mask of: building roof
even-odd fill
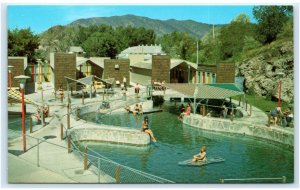
[[[171,59],[171,62],[170,69],[172,69],[177,66],[183,63],[185,63],[189,65],[195,69],[197,69],[197,64],[184,60],[180,59]]]
[[[195,64],[191,62],[185,60],[179,59],[171,59],[170,62],[171,62],[170,65],[170,69],[172,69],[177,66],[183,63],[187,63],[185,64],[189,65],[195,69],[197,69],[197,64]],[[130,66],[135,67],[147,69],[151,70],[152,68],[152,60],[148,60],[146,61],[142,61],[131,64]]]
[[[148,60],[146,61],[142,61],[131,64],[130,66],[134,67],[147,69],[151,70],[152,68],[152,60]]]
[[[106,59],[110,59],[110,57],[89,57],[91,58],[78,57],[77,55],[76,60],[76,66],[79,67],[79,66],[84,64],[88,61],[89,61],[93,63],[102,68],[104,68],[104,60]]]
[[[77,46],[70,46],[69,48],[69,52],[78,53],[82,53],[85,51],[81,48],[83,47]]]
[[[165,54],[165,52],[163,52],[161,45],[138,45],[140,46],[136,46],[130,47],[124,50],[120,53],[120,55],[125,54],[151,54],[155,55],[160,54]]]
[[[102,68],[104,68],[104,60],[106,59],[110,59],[110,57],[90,57],[89,60],[90,61]]]
[[[188,96],[193,97],[205,99],[222,99],[245,94],[235,86],[235,84],[218,84],[214,85],[208,84],[196,84],[176,83],[168,83],[163,85],[167,86],[165,87],[172,89],[181,93]]]

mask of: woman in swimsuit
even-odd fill
[[[192,160],[193,162],[200,161],[206,161],[206,147],[204,146],[202,146],[200,150],[200,153],[196,155],[194,155]]]
[[[149,134],[153,142],[157,142],[154,136],[152,131],[149,129],[148,124],[149,126],[148,120],[148,116],[146,116],[145,115],[144,120],[142,123],[142,131]]]

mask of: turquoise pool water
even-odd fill
[[[178,183],[218,183],[221,178],[274,178],[285,176],[287,177],[287,182],[293,182],[294,174],[294,154],[292,149],[285,148],[286,146],[257,139],[241,136],[210,132],[184,125],[178,120],[175,113],[178,108],[170,104],[163,107],[164,112],[149,114],[150,127],[158,141],[157,146],[152,145],[148,148],[143,149],[139,148],[131,148],[124,146],[109,146],[101,144],[90,144],[89,148],[111,159],[124,165],[174,181]],[[99,115],[99,113],[88,113],[81,118],[94,122],[139,129],[142,118],[136,118],[131,114],[125,113],[121,111],[112,113],[107,115]],[[179,166],[178,162],[191,158],[193,154],[197,154],[201,145],[207,145],[207,156],[219,156],[224,158],[226,162],[212,164],[202,167],[191,167]],[[262,182],[275,183],[282,182],[271,180]]]

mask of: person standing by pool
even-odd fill
[[[282,114],[281,109],[281,107],[278,107],[276,108],[271,111],[271,115],[274,121],[274,126],[277,126],[277,122],[279,114]]]
[[[139,88],[139,83],[136,83],[135,88],[135,93],[137,99],[139,95],[140,86]]]
[[[142,131],[149,134],[153,142],[157,142],[154,136],[152,131],[151,131],[149,127],[148,116],[146,116],[145,115],[144,120],[142,123]]]
[[[206,147],[203,145],[200,149],[200,150],[199,154],[195,155],[194,155],[192,160],[193,162],[200,161],[206,161]]]
[[[127,90],[127,84],[126,86],[127,81],[125,75],[123,78],[123,85],[126,92]]]

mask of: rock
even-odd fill
[[[249,93],[250,92],[262,96],[268,96],[270,95],[278,98],[279,94],[278,95],[279,80],[283,81],[282,82],[281,91],[281,98],[282,100],[290,103],[293,102],[294,96],[294,81],[293,77],[294,69],[293,42],[289,41],[287,42],[270,44],[266,49],[266,51],[262,51],[254,57],[241,62],[237,65],[240,65],[238,69],[240,74],[245,77],[244,89]],[[284,73],[281,78],[276,74],[280,72]]]

